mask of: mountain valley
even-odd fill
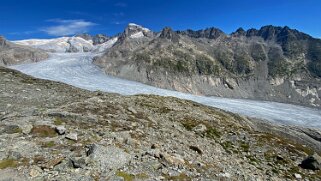
[[[254,29],[245,30],[241,28],[229,35],[216,28],[207,28],[203,30],[175,31],[167,27],[158,33],[137,24],[130,23],[123,32],[114,36],[81,34],[70,37],[62,37],[50,39],[34,39],[10,41],[0,36],[0,180],[83,180],[87,181],[110,180],[253,180],[321,180],[321,110],[321,40],[287,27],[265,26],[258,30]]]

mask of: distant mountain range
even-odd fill
[[[35,51],[44,52],[98,52],[103,54],[94,58],[93,63],[99,66],[108,74],[153,85],[159,87],[197,94],[241,98],[246,98],[286,102],[314,106],[320,106],[321,88],[321,41],[297,30],[286,27],[265,26],[259,29],[253,29],[245,30],[241,28],[230,34],[226,34],[218,28],[208,28],[196,31],[192,30],[174,31],[168,27],[164,28],[161,32],[154,32],[139,25],[130,23],[123,32],[113,37],[109,37],[101,34],[93,36],[86,34],[47,40],[25,40],[13,42],[22,46],[30,46],[38,49]],[[2,62],[7,62],[6,58],[2,58]]]

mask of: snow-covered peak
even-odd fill
[[[123,34],[123,37],[127,37],[132,38],[134,39],[143,37],[147,36],[147,37],[151,35],[152,34],[151,30],[140,25],[135,24],[133,23],[129,23]]]
[[[41,49],[52,52],[84,52],[89,51],[93,49],[93,44],[91,40],[86,40],[80,37],[60,37],[62,38],[46,39],[30,39],[26,40],[14,41],[14,43],[22,45],[29,46],[36,48]]]
[[[87,40],[81,37],[59,37],[61,38],[47,39],[33,39],[14,41],[14,43],[21,45],[30,46],[36,48],[45,50],[51,52],[57,52],[61,53],[66,52],[82,52],[99,51],[103,51],[111,47],[117,39],[115,41],[115,38],[111,39],[111,40],[99,45],[94,45],[93,40]]]
[[[149,29],[137,24],[133,23],[129,23],[128,26],[128,28],[132,29],[130,28],[140,29],[145,32],[149,32],[152,30],[149,30]]]

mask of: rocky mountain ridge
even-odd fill
[[[48,58],[48,54],[43,51],[35,49],[25,46],[20,46],[10,42],[5,39],[4,37],[0,36],[0,66],[7,65],[17,64],[25,62],[35,62],[43,60],[47,58]]]
[[[246,31],[240,28],[229,36],[217,28],[208,28],[204,30],[198,30],[174,31],[170,28],[164,28],[161,32],[132,38],[128,34],[126,29],[121,35],[117,42],[101,56],[95,58],[94,63],[104,69],[106,73],[128,79],[142,82],[154,86],[202,95],[257,99],[285,102],[319,107],[321,103],[320,99],[321,93],[320,74],[321,70],[319,66],[321,59],[321,41],[301,32],[285,27],[265,26],[258,30],[252,28]]]

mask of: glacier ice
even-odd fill
[[[126,80],[106,75],[96,66],[92,64],[92,58],[96,55],[92,53],[51,53],[49,59],[45,61],[35,63],[11,66],[11,68],[15,69],[38,78],[46,79],[63,82],[74,86],[93,91],[97,90],[125,95],[146,94],[154,94],[164,96],[171,96],[194,101],[205,105],[214,107],[251,117],[267,120],[278,124],[297,125],[308,127],[321,128],[321,110],[294,105],[272,102],[241,99],[235,99],[216,97],[209,97],[193,95],[185,93],[157,88],[140,83]]]

